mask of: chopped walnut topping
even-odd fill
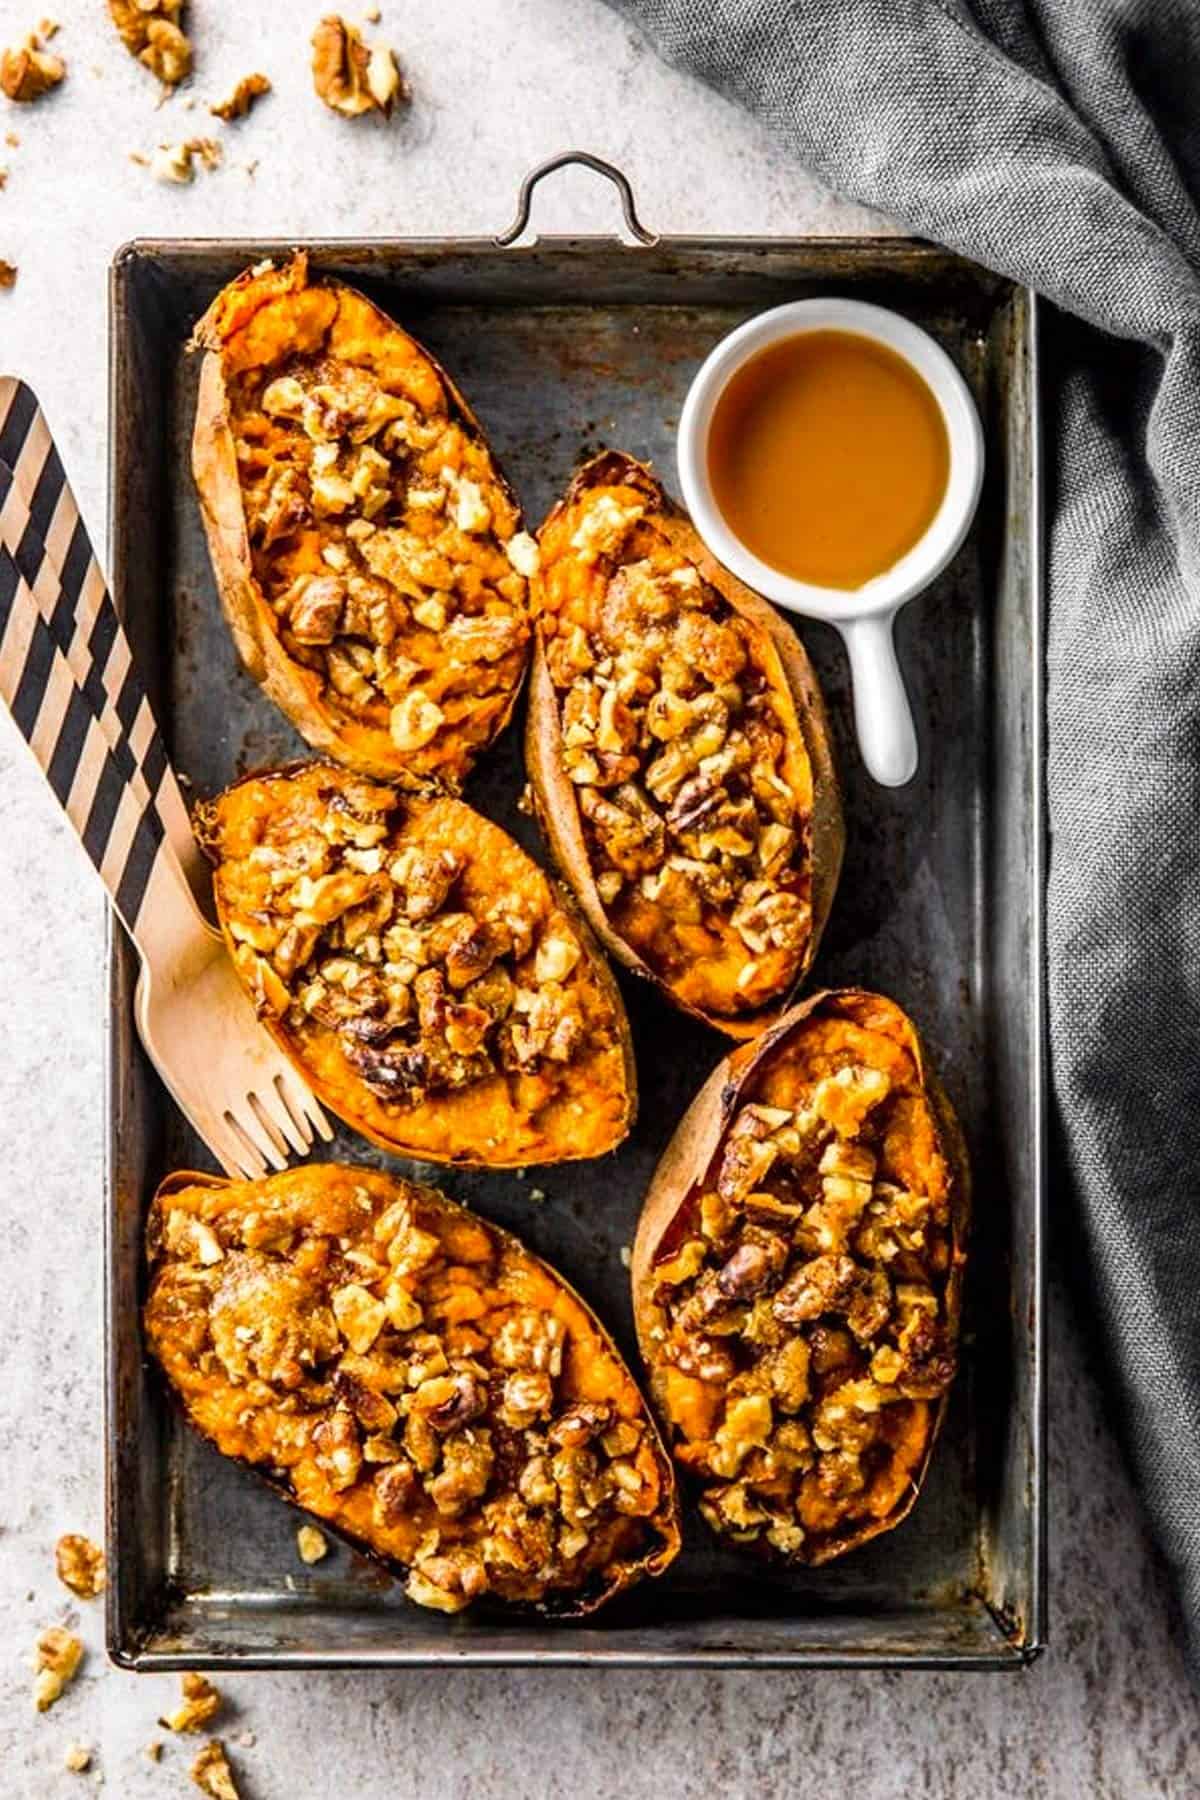
[[[705,1482],[700,1508],[714,1528],[739,1541],[763,1541],[784,1555],[807,1559],[886,1515],[910,1494],[914,1452],[905,1447],[955,1373],[946,1288],[953,1265],[950,1170],[939,1146],[937,1122],[914,1060],[871,1012],[833,995],[756,1074],[653,1271],[653,1298],[665,1372],[654,1377],[662,1403],[686,1443],[682,1454]],[[697,1382],[708,1394],[702,1409],[693,1400]]]
[[[222,1695],[204,1676],[194,1672],[184,1672],[181,1676],[182,1703],[173,1712],[159,1719],[159,1724],[175,1733],[195,1733],[207,1725],[220,1709],[222,1704]]]
[[[9,100],[23,104],[35,102],[60,83],[66,74],[66,65],[62,58],[46,50],[39,40],[39,34],[29,34],[22,45],[4,49],[0,56],[0,89]],[[41,38],[54,35],[41,27]]]
[[[226,122],[230,122],[243,118],[248,114],[258,98],[270,92],[272,83],[264,74],[256,72],[240,78],[231,92],[224,101],[211,105],[209,109],[212,114]]]
[[[312,1513],[408,1569],[409,1597],[435,1609],[454,1613],[484,1593],[519,1602],[586,1587],[615,1565],[650,1554],[659,1539],[666,1472],[648,1415],[631,1380],[584,1310],[528,1253],[437,1193],[364,1168],[309,1165],[220,1196],[227,1256],[215,1269],[197,1260],[193,1239],[152,1219],[150,1241],[168,1259],[157,1268],[146,1316],[150,1346],[190,1396],[203,1390],[206,1417],[220,1446],[271,1469]],[[263,1259],[273,1274],[255,1309],[257,1338],[294,1345],[311,1332],[311,1316],[359,1318],[365,1301],[389,1313],[363,1352],[337,1334],[283,1379],[232,1371],[208,1346],[224,1335],[234,1292],[244,1293],[250,1277],[248,1236],[260,1240],[270,1218],[286,1223],[293,1246]],[[174,1729],[197,1729],[216,1709],[185,1679],[185,1710],[163,1722]],[[326,1554],[326,1538],[315,1521],[297,1531],[298,1552],[310,1564]],[[391,1257],[413,1265],[402,1280],[414,1311],[398,1328],[391,1320],[398,1283]],[[171,1208],[204,1212],[211,1188],[173,1192]],[[593,1382],[608,1398],[585,1397]]]
[[[103,1592],[106,1584],[106,1564],[104,1551],[85,1536],[78,1534],[66,1534],[58,1540],[55,1551],[55,1562],[57,1577],[80,1598],[94,1598]]]
[[[379,1099],[412,1109],[433,1093],[452,1093],[501,1074],[565,1072],[596,1042],[595,976],[575,926],[539,877],[537,898],[502,886],[494,902],[480,893],[476,858],[490,866],[491,852],[463,835],[427,822],[422,804],[411,808],[394,791],[314,766],[297,781],[297,803],[279,810],[246,856],[222,862],[216,878],[223,919],[234,944],[234,960],[262,1013],[281,1020],[301,1040],[332,1032],[355,1073]],[[337,1322],[356,1352],[366,1351],[385,1321],[385,1305],[352,1283],[333,1297]],[[222,1248],[206,1226],[167,1214],[167,1230],[202,1234],[195,1247],[202,1260],[218,1261]],[[413,1303],[396,1291],[385,1304],[402,1311]],[[200,808],[201,830],[216,831]],[[432,803],[453,810],[457,801]]]
[[[62,1627],[52,1626],[42,1632],[37,1641],[35,1665],[34,1700],[38,1711],[45,1711],[60,1698],[65,1688],[75,1676],[82,1658],[84,1646],[81,1639]]]
[[[87,1747],[77,1744],[69,1745],[64,1757],[64,1766],[67,1771],[74,1773],[84,1773],[91,1767],[92,1753]]]
[[[389,118],[394,107],[407,101],[408,92],[391,50],[383,45],[368,46],[359,31],[338,15],[328,15],[319,22],[312,37],[312,70],[315,92],[326,105],[343,116],[352,118],[373,111]]]
[[[804,815],[812,787],[806,749],[780,693],[783,679],[769,635],[709,586],[655,522],[649,494],[631,483],[585,486],[541,532],[538,624],[560,709],[562,769],[575,788],[595,885],[616,931],[686,1003],[723,1016],[752,1012],[785,995],[806,966],[813,924],[808,828]]]
[[[319,1529],[311,1525],[302,1525],[296,1532],[297,1549],[304,1564],[312,1565],[322,1560],[328,1553],[329,1547],[327,1539]]]
[[[240,1800],[233,1774],[222,1743],[218,1740],[209,1740],[191,1765],[190,1773],[193,1783],[214,1800]]]
[[[185,0],[108,0],[110,15],[126,49],[170,91],[189,75],[192,65],[192,46],[181,25]]]

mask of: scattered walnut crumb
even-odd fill
[[[13,148],[19,147],[21,141],[19,135],[14,131],[8,131],[5,135],[5,142],[8,147]]]
[[[381,18],[381,11],[378,5],[371,5],[364,10],[363,15],[364,22],[374,24],[379,22]]]
[[[0,258],[0,290],[8,290],[14,287],[19,273],[17,266]]]
[[[37,27],[37,35],[44,42],[50,41],[57,33],[60,28],[59,22],[53,18],[45,17],[39,23]]]
[[[22,44],[5,49],[0,56],[0,89],[12,101],[23,104],[35,102],[60,83],[66,74],[66,65],[62,58],[44,49],[36,33],[31,33]]]
[[[160,1725],[176,1733],[190,1733],[198,1731],[214,1717],[221,1707],[222,1698],[218,1690],[202,1675],[192,1672],[184,1672],[181,1677],[183,1703],[173,1712],[159,1720]]]
[[[59,1538],[55,1551],[55,1563],[57,1576],[72,1592],[85,1599],[95,1598],[104,1591],[106,1584],[106,1565],[104,1551],[87,1537],[80,1534],[68,1533]]]
[[[190,1771],[192,1782],[214,1800],[241,1800],[221,1741],[213,1739],[208,1742],[193,1763]]]
[[[91,1751],[85,1747],[74,1743],[69,1745],[64,1758],[64,1765],[67,1770],[74,1773],[85,1773],[91,1765]]]
[[[160,145],[150,160],[149,166],[155,179],[168,183],[189,184],[194,180],[196,159],[210,172],[219,166],[222,156],[221,146],[211,138],[194,138],[172,145]]]
[[[319,22],[312,36],[312,71],[314,88],[319,98],[330,108],[348,118],[375,111],[389,117],[396,104],[408,101],[408,91],[391,50],[383,45],[367,46],[359,30],[337,15],[328,15]]]
[[[37,1640],[35,1665],[34,1700],[38,1711],[44,1711],[57,1701],[76,1673],[83,1654],[83,1645],[81,1640],[63,1627],[53,1626],[44,1630]]]
[[[264,74],[255,72],[242,77],[225,100],[209,107],[211,113],[227,123],[244,117],[249,113],[257,98],[271,91],[271,82]]]
[[[0,165],[0,192],[6,187],[8,178],[9,171],[6,166]]]
[[[151,1740],[144,1748],[144,1755],[153,1762],[157,1763],[161,1761],[163,1753],[163,1743],[158,1740]]]
[[[253,1748],[256,1744],[257,1740],[254,1731],[248,1729],[240,1732],[236,1741],[240,1747],[247,1748]]]
[[[630,1269],[632,1261],[632,1251],[630,1246],[626,1244],[621,1244],[619,1254],[621,1263],[624,1268]]]
[[[538,1187],[532,1187],[529,1192],[529,1199],[532,1203],[539,1204],[544,1202],[547,1198],[546,1191]]]
[[[315,1564],[327,1555],[329,1547],[328,1542],[323,1533],[314,1526],[305,1524],[299,1527],[296,1534],[297,1545],[300,1557],[307,1565]]]
[[[160,80],[168,93],[190,74],[192,65],[192,46],[180,23],[185,0],[108,0],[109,12],[123,43],[130,54]]]

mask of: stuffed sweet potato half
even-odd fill
[[[640,1221],[632,1261],[635,1316],[652,1392],[678,1461],[700,1483],[700,1510],[718,1535],[804,1563],[823,1563],[892,1528],[909,1512],[924,1476],[955,1368],[969,1204],[969,1170],[957,1121],[928,1067],[915,1026],[892,1001],[857,989],[817,993],[719,1066],[689,1110],[657,1169]]]
[[[635,1113],[636,1087],[628,1024],[615,982],[586,925],[508,834],[453,797],[404,794],[329,764],[311,763],[246,778],[196,810],[197,835],[213,863],[217,914],[236,966],[269,1030],[331,1110],[375,1144],[428,1161],[504,1167],[598,1156],[624,1139]]]
[[[261,263],[222,291],[196,328],[194,343],[204,349],[193,441],[193,466],[221,603],[246,669],[315,749],[371,776],[457,789],[476,755],[507,723],[524,673],[529,635],[526,578],[537,555],[511,491],[496,467],[479,423],[447,374],[417,342],[361,294],[335,281],[312,278],[303,254],[283,268]]]
[[[716,563],[650,471],[626,455],[606,451],[581,468],[539,533],[540,571],[531,584],[535,620],[526,744],[528,770],[538,815],[555,857],[605,947],[626,966],[654,980],[677,1004],[733,1036],[752,1036],[771,1023],[810,965],[831,906],[842,859],[843,827],[825,711],[815,676],[798,638],[769,605]]]
[[[151,1209],[147,1240],[151,1280],[144,1318],[146,1339],[193,1425],[224,1454],[253,1466],[293,1501],[402,1574],[410,1599],[450,1614],[483,1597],[566,1615],[587,1613],[642,1576],[663,1570],[679,1549],[679,1528],[670,1462],[635,1382],[600,1322],[559,1276],[509,1234],[475,1217],[441,1193],[368,1168],[326,1164],[300,1167],[251,1183],[178,1173],[162,1184]]]

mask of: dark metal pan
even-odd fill
[[[827,630],[804,628],[831,705],[847,802],[847,865],[814,980],[880,986],[920,1020],[966,1127],[978,1180],[963,1368],[922,1498],[901,1528],[830,1567],[782,1576],[720,1549],[694,1516],[678,1563],[584,1626],[441,1617],[420,1610],[347,1551],[309,1569],[295,1555],[295,1513],[185,1430],[144,1365],[139,1331],[144,1207],[164,1170],[208,1164],[140,1055],[132,1025],[133,959],[120,933],[112,935],[107,1252],[109,1647],[117,1661],[135,1668],[503,1663],[1021,1667],[1043,1643],[1044,1591],[1042,769],[1043,663],[1035,301],[1028,292],[932,246],[896,239],[778,240],[656,238],[641,225],[624,179],[604,166],[621,188],[632,244],[602,237],[552,238],[513,247],[528,220],[528,180],[514,227],[500,239],[310,243],[312,262],[362,286],[425,341],[467,391],[535,523],[581,458],[607,443],[653,460],[673,486],[673,434],[690,375],[716,339],[754,310],[831,289],[899,308],[934,334],[967,378],[984,419],[989,473],[973,534],[933,590],[901,617],[898,644],[916,706],[922,769],[908,789],[886,793],[866,779],[854,748],[843,658]],[[303,747],[240,669],[218,610],[187,460],[197,365],[184,351],[192,323],[224,282],[283,242],[136,242],[118,253],[111,272],[111,543],[113,591],[164,721],[176,766],[199,794]],[[724,1044],[626,981],[644,1099],[636,1133],[613,1159],[515,1175],[442,1171],[446,1189],[525,1238],[573,1281],[635,1355],[624,1252],[655,1157]],[[515,727],[474,774],[467,796],[542,858],[534,827],[516,808],[524,777]],[[384,1161],[347,1132],[331,1153]]]

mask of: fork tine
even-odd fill
[[[280,1170],[287,1166],[287,1158],[258,1117],[248,1099],[242,1103],[241,1110],[236,1113],[231,1109],[225,1114],[226,1120],[236,1135],[245,1140],[248,1148],[252,1154],[256,1152],[261,1161],[271,1169]],[[266,1173],[265,1167],[259,1173]]]
[[[265,1130],[269,1132],[286,1158],[293,1152],[303,1153],[307,1148],[307,1143],[296,1126],[287,1107],[277,1092],[275,1082],[271,1080],[263,1080],[255,1090],[248,1094],[248,1102]]]
[[[289,1140],[300,1147],[304,1154],[312,1147],[313,1131],[311,1123],[304,1111],[302,1097],[294,1080],[288,1080],[288,1071],[280,1070],[275,1074],[272,1085],[280,1107],[286,1112],[291,1128]]]
[[[307,1134],[305,1149],[310,1149],[315,1135],[326,1142],[332,1141],[334,1133],[312,1089],[289,1066],[285,1066],[276,1078],[277,1084],[290,1110]]]
[[[248,1146],[243,1138],[226,1119],[210,1115],[202,1122],[189,1112],[189,1120],[229,1177],[236,1180],[251,1180],[260,1178],[267,1173],[265,1162]]]

